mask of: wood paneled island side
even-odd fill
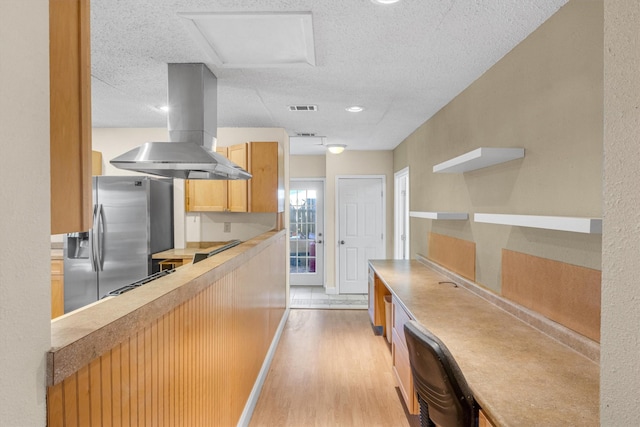
[[[117,297],[101,301],[52,321],[52,348],[48,356],[48,379],[47,406],[49,426],[108,425],[234,425],[238,422],[284,313],[286,304],[285,259],[285,231],[266,233],[194,265],[187,265],[166,276]]]
[[[377,260],[369,262],[376,279],[392,294],[396,303],[412,318],[420,322],[442,340],[454,356],[482,409],[497,426],[543,425],[548,426],[599,425],[599,369],[598,364],[550,337],[461,286],[454,286],[449,277],[417,261]],[[374,312],[372,318],[374,327],[381,317]],[[379,295],[370,295],[374,300],[373,308]]]

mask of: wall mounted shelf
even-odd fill
[[[417,218],[422,218],[438,220],[468,220],[468,213],[456,212],[430,212],[410,211],[410,216]]]
[[[495,165],[524,157],[525,152],[524,148],[496,148],[482,147],[433,166],[433,173],[462,173],[478,169]]]
[[[538,228],[544,229],[592,234],[602,234],[602,219],[597,218],[551,216],[516,215],[504,214],[497,214],[477,213],[473,215],[475,222],[496,224]]]

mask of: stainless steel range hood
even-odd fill
[[[168,177],[189,179],[229,180],[250,179],[252,174],[215,152],[214,144],[217,128],[217,79],[204,64],[168,64],[168,126],[170,142],[148,142],[111,160],[110,164],[122,169]]]

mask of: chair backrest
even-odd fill
[[[438,338],[416,321],[408,321],[404,326],[411,368],[415,389],[419,397],[427,403],[428,407],[429,418],[440,427],[465,426],[476,426],[477,410],[473,396],[459,367],[447,348]]]

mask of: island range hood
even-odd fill
[[[250,173],[214,151],[217,128],[217,79],[204,64],[168,64],[168,126],[170,142],[148,142],[115,158],[109,162],[117,168],[172,178],[222,180],[246,180],[252,178]]]

